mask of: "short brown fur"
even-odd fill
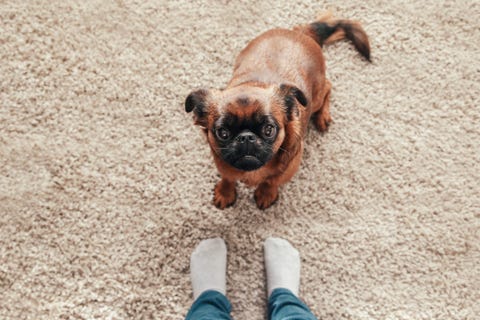
[[[330,115],[329,104],[331,84],[325,77],[325,63],[320,45],[344,38],[346,33],[339,29],[323,39],[321,34],[317,34],[311,25],[297,26],[293,30],[277,29],[268,31],[251,41],[236,59],[233,75],[226,89],[209,91],[205,96],[205,90],[201,90],[202,96],[195,100],[195,91],[187,98],[186,111],[195,109],[195,123],[202,125],[213,154],[214,160],[221,176],[220,182],[214,188],[214,204],[222,209],[233,204],[236,200],[235,181],[241,181],[250,186],[256,186],[255,201],[260,209],[268,208],[278,199],[278,187],[289,181],[299,168],[304,148],[303,138],[307,129],[309,119],[312,119],[318,130],[322,132],[326,131],[332,120]],[[279,124],[278,135],[272,147],[274,156],[260,168],[252,171],[245,171],[234,167],[222,159],[215,132],[215,123],[221,115],[228,114],[233,115],[239,119],[249,119],[260,113],[269,113]],[[361,39],[354,39],[369,50],[368,39],[358,23],[341,20],[342,25],[354,28],[365,36]],[[333,23],[337,21],[330,16],[324,16],[317,23]],[[303,96],[295,100],[288,96],[301,91],[307,103],[302,106]],[[205,114],[204,119],[198,119]]]

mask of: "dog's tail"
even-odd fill
[[[364,31],[359,22],[349,20],[335,19],[330,12],[323,15],[315,22],[305,25],[298,26],[293,29],[296,31],[301,32],[313,38],[321,46],[343,39],[347,39],[352,42],[359,53],[369,61],[371,61],[370,54],[370,46],[367,34]]]

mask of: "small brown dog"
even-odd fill
[[[370,48],[368,38],[359,23],[347,20],[337,20],[327,15],[313,23],[296,27],[292,30],[276,29],[268,31],[251,41],[236,59],[233,76],[225,90],[209,90],[203,89],[192,92],[187,98],[185,104],[186,112],[194,112],[195,124],[201,126],[210,146],[217,167],[221,175],[221,179],[214,188],[214,204],[222,209],[233,204],[236,200],[236,181],[242,181],[248,185],[257,187],[254,194],[257,206],[261,209],[269,208],[277,199],[279,186],[290,180],[299,167],[303,152],[303,140],[310,117],[319,131],[324,132],[332,121],[329,110],[329,102],[331,85],[325,76],[325,65],[321,46],[345,38],[353,42],[356,48],[366,59],[370,61]]]

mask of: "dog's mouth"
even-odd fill
[[[255,156],[250,155],[246,155],[241,157],[235,161],[233,162],[233,166],[238,169],[245,171],[252,171],[257,169],[261,167],[264,163],[261,161]]]

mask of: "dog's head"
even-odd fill
[[[308,102],[303,92],[294,86],[288,85],[259,87],[243,85],[222,91],[201,89],[190,93],[185,102],[185,112],[194,112],[195,124],[203,128],[213,152],[225,162],[233,167],[243,171],[251,171],[259,169],[275,156],[286,139],[301,139],[300,108],[306,108]],[[282,150],[286,153],[290,150]]]

